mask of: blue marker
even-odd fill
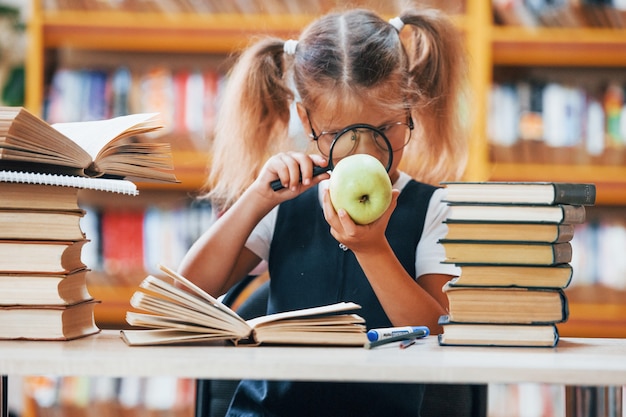
[[[387,339],[393,337],[411,333],[423,331],[424,333],[419,337],[424,337],[428,336],[430,332],[428,326],[406,326],[404,327],[396,327],[384,328],[372,329],[367,332],[367,339],[371,342]]]

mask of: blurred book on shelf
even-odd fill
[[[104,64],[92,63],[89,69],[72,61],[80,59],[73,55],[53,74],[49,96],[43,117],[51,123],[88,121],[137,113],[159,113],[162,124],[161,129],[148,135],[151,139],[157,138],[162,142],[169,143],[173,151],[207,151],[215,128],[216,114],[219,98],[224,80],[224,75],[216,69],[204,68],[205,62],[185,62],[169,67],[155,62],[147,63],[143,60],[151,61],[151,57],[111,57],[112,69],[104,70]],[[103,77],[107,88],[99,88]],[[124,60],[129,62],[115,66],[116,61]]]
[[[488,133],[491,157],[494,162],[519,163],[623,165],[626,158],[626,104],[624,97],[625,78],[613,73],[600,77],[602,81],[594,84],[580,81],[586,79],[584,71],[578,70],[578,77],[557,72],[546,81],[538,78],[527,80],[500,82],[493,84],[489,94]]]
[[[615,206],[614,210],[608,209],[594,215],[589,222],[576,226],[575,235],[572,241],[573,253],[572,265],[574,269],[572,284],[584,288],[590,288],[594,286],[609,288],[623,292],[626,288],[626,257],[622,255],[626,252],[626,220],[623,216],[623,209]]]
[[[95,376],[60,376],[47,375],[43,376],[26,376],[22,382],[24,412],[17,414],[23,417],[52,416],[56,415],[69,416],[128,417],[134,416],[151,417],[190,417],[194,416],[195,396],[195,380],[186,378],[164,377],[121,377]]]
[[[103,269],[113,275],[127,274],[134,275],[143,273],[144,269],[144,254],[143,250],[144,234],[144,215],[142,211],[132,210],[107,210],[101,214],[100,225],[103,237],[102,244],[102,253]]]
[[[489,414],[495,417],[532,415],[539,416],[543,414],[545,416],[566,416],[566,389],[563,385],[555,384],[522,383],[506,384],[495,384],[493,383],[488,385],[488,404]]]
[[[156,264],[167,261],[171,265],[178,265],[189,248],[212,223],[214,219],[211,207],[207,202],[187,199],[164,205],[154,205],[138,208],[108,208],[104,209],[85,205],[86,215],[82,220],[89,219],[83,224],[90,241],[85,245],[88,253],[83,255],[91,259],[90,268],[102,272],[101,276],[94,274],[90,274],[91,283],[98,285],[125,285],[136,286],[145,276],[146,272],[155,274],[159,272]]]
[[[194,13],[200,14],[207,13],[242,14],[309,14],[316,15],[330,11],[344,5],[340,0],[258,0],[253,2],[244,0],[226,1],[213,0],[207,1],[171,0],[119,0],[113,1],[91,0],[46,0],[44,4],[44,8],[51,11],[58,10],[116,11],[134,12],[139,13],[144,12],[177,14]],[[401,3],[384,0],[356,0],[351,3],[354,7],[365,7],[374,9],[384,13],[397,13],[401,8]],[[457,0],[424,0],[423,3],[454,13],[460,13],[464,7],[464,3]]]
[[[496,23],[500,25],[534,27],[540,26],[549,27],[557,27],[578,28],[589,27],[621,29],[626,27],[626,6],[623,1],[615,0],[492,0],[493,9]]]

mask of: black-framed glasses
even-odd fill
[[[320,153],[325,157],[329,157],[331,153],[331,146],[333,146],[332,154],[333,158],[342,158],[353,153],[357,147],[360,139],[369,135],[381,151],[388,151],[389,147],[385,140],[389,141],[393,152],[401,150],[409,143],[414,126],[412,116],[407,111],[407,121],[390,123],[372,129],[372,125],[352,125],[337,131],[326,131],[316,134],[307,111],[307,117],[311,132],[309,135],[315,142]],[[386,138],[381,137],[380,132],[382,132]]]
[[[316,176],[334,169],[334,162],[351,154],[352,154],[362,135],[370,135],[375,142],[380,151],[377,157],[385,167],[386,171],[389,172],[393,164],[393,154],[392,145],[384,132],[380,129],[374,126],[366,124],[354,124],[346,127],[334,134],[334,137],[329,146],[328,155],[328,163],[326,167],[314,166],[312,175]],[[270,182],[270,186],[274,191],[278,191],[284,188],[283,184],[278,179]]]

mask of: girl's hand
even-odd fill
[[[331,234],[337,241],[343,244],[354,252],[365,252],[375,250],[382,245],[387,245],[385,233],[389,220],[397,204],[397,199],[401,191],[394,189],[392,192],[392,200],[390,205],[380,218],[370,224],[364,225],[358,225],[352,220],[347,212],[343,209],[336,211],[330,200],[330,191],[326,189],[323,196],[323,205],[324,215],[331,228]]]
[[[327,166],[327,161],[319,155],[314,154],[310,155],[298,152],[286,152],[272,156],[265,164],[253,185],[256,191],[276,204],[293,198],[325,179],[329,179],[329,174],[325,173],[314,177],[312,175],[314,166],[319,166],[323,167]],[[271,188],[270,183],[278,178],[285,188],[277,191],[275,191]]]

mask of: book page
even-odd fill
[[[144,298],[151,297],[162,303],[166,303],[173,307],[174,305],[181,308],[175,312],[160,311],[159,309],[151,310],[156,313],[169,314],[174,318],[179,319],[190,319],[194,315],[199,317],[197,323],[210,327],[223,328],[227,328],[232,332],[239,334],[248,335],[251,330],[242,318],[236,315],[234,316],[215,305],[207,302],[202,299],[160,279],[153,276],[147,276],[139,286],[149,291],[159,297],[158,299],[141,292],[137,292],[133,295],[133,299],[138,296]],[[138,308],[146,308],[146,306],[133,305]]]
[[[91,161],[90,157],[80,146],[52,127],[47,122],[31,113],[23,107],[4,107],[0,108],[0,159],[11,161],[50,163],[77,168],[86,168]]]
[[[217,308],[240,321],[243,319],[228,307],[186,278],[174,271],[167,267],[163,265],[159,265],[159,269],[166,273],[170,277],[176,281],[182,284],[190,290],[195,294],[201,298],[207,301]]]
[[[133,326],[157,328],[173,330],[178,330],[195,333],[201,333],[208,337],[224,339],[231,339],[235,338],[232,331],[226,330],[220,327],[207,326],[207,324],[204,320],[184,319],[179,319],[175,318],[128,311],[126,314],[126,319],[127,323]],[[247,333],[238,337],[248,337]]]
[[[247,321],[250,326],[254,328],[255,327],[282,320],[294,318],[305,318],[311,316],[329,314],[353,310],[357,310],[361,308],[358,304],[350,302],[341,302],[335,304],[322,306],[290,311],[272,314],[255,318]]]
[[[52,125],[52,127],[66,136],[76,143],[88,153],[95,162],[100,151],[113,141],[136,134],[149,132],[158,129],[162,127],[158,118],[158,113],[140,113],[117,117],[112,119],[93,121],[62,123],[57,123]]]
[[[250,330],[246,327],[241,332],[237,327],[210,314],[205,314],[189,309],[185,306],[145,293],[136,291],[131,298],[130,305],[135,308],[152,314],[153,319],[163,323],[167,320],[172,320],[180,323],[197,324],[205,327],[205,332],[208,329],[219,329],[219,331],[228,331],[232,336],[237,335],[247,336]],[[127,320],[134,317],[127,312]]]
[[[163,329],[145,330],[147,329],[135,330],[126,329],[120,331],[121,338],[130,346],[145,346],[163,344],[196,343],[220,340],[225,340],[220,338],[216,338],[210,335],[199,333],[191,333],[186,331]]]

